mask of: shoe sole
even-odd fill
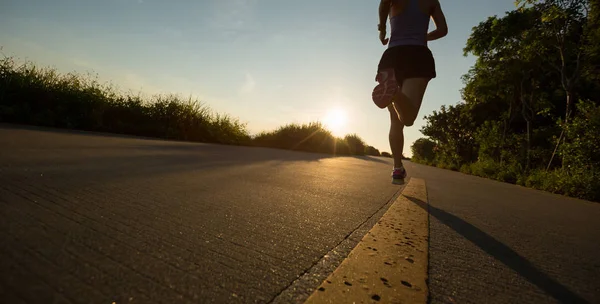
[[[392,184],[401,185],[405,184],[405,180],[403,179],[392,179]]]
[[[392,103],[394,97],[399,90],[398,85],[393,72],[380,72],[380,75],[378,75],[378,79],[381,74],[383,74],[386,76],[374,89],[372,93],[372,100],[379,108],[384,109]]]

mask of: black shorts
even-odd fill
[[[402,45],[389,48],[384,52],[378,66],[378,72],[383,69],[390,68],[394,68],[397,81],[401,84],[404,79],[413,78],[436,78],[435,62],[431,51],[427,46],[415,45]]]

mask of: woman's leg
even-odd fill
[[[390,104],[388,107],[390,114],[390,118],[391,122],[390,125],[389,140],[390,146],[394,160],[394,168],[399,168],[403,167],[402,162],[402,157],[404,142],[404,137],[403,133],[404,125],[399,119],[397,110],[394,106],[394,104]]]
[[[429,78],[413,78],[403,80],[399,91],[396,95],[393,103],[388,106],[390,114],[390,125],[389,140],[394,160],[394,168],[403,168],[402,160],[404,143],[404,133],[403,135],[404,126],[412,126],[417,116],[422,103],[425,91],[430,80]]]
[[[412,126],[418,115],[426,89],[431,78],[410,78],[408,79],[404,79],[400,90],[396,93],[393,104],[399,118],[404,126]]]

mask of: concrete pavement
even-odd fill
[[[0,288],[0,299],[9,303],[301,303],[326,279],[384,214],[403,189],[389,182],[390,159],[380,158],[334,157],[280,150],[187,143],[0,125]],[[453,172],[406,162],[409,176],[425,180],[428,201],[409,195],[410,202],[429,213],[429,298],[432,303],[600,303],[600,220],[600,205]]]
[[[257,148],[210,145],[62,132],[39,131],[35,129],[2,127],[0,132],[0,238],[4,245],[0,251],[2,296],[23,302],[48,303],[54,300],[87,303],[192,303],[196,302],[243,303],[295,300],[301,302],[356,243],[365,232],[360,229],[381,215],[401,187],[389,184],[389,162],[382,158],[327,157],[323,155]]]
[[[415,200],[415,203],[429,209],[430,219],[430,238],[429,283],[431,303],[600,303],[600,204],[566,197],[459,173],[407,162],[407,170],[411,176],[426,179],[429,205]]]

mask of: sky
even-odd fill
[[[123,90],[146,95],[169,93],[196,98],[216,112],[227,114],[245,123],[252,134],[275,129],[289,123],[306,123],[319,120],[326,122],[337,136],[356,133],[368,144],[388,153],[389,113],[376,107],[371,99],[377,65],[386,47],[378,41],[378,0],[125,0],[0,0],[0,46],[5,55],[51,67],[63,72],[94,73],[103,82],[110,82]],[[405,128],[404,156],[411,156],[410,147],[415,140],[423,136],[419,130],[426,124],[424,117],[443,106],[461,102],[460,90],[463,86],[461,78],[475,62],[475,57],[463,57],[463,49],[473,27],[493,15],[501,16],[514,8],[514,0],[440,0],[447,19],[449,34],[444,38],[428,43],[436,62],[437,78],[431,81],[425,95],[420,113],[413,126]],[[430,30],[435,28],[431,21]]]

